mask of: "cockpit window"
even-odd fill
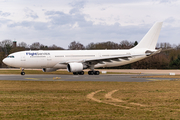
[[[7,56],[7,58],[14,58],[14,56]]]

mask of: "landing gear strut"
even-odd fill
[[[21,71],[21,75],[25,75],[24,68],[22,68]]]

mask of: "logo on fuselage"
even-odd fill
[[[38,52],[34,53],[36,52],[30,53],[31,52],[26,52],[26,55],[35,56],[46,55],[50,55],[50,53],[40,53]]]

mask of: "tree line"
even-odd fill
[[[180,68],[180,44],[176,45],[175,44],[171,45],[170,43],[158,43],[156,47],[157,49],[162,48],[163,50],[162,52],[153,56],[147,58],[143,60],[130,64],[118,67],[114,67],[117,69],[176,69]],[[6,65],[2,63],[2,60],[8,55],[14,52],[22,51],[27,50],[65,50],[65,49],[59,46],[55,45],[47,46],[42,44],[38,42],[35,42],[30,45],[24,42],[18,43],[17,46],[13,46],[13,41],[11,40],[4,40],[0,42],[0,67],[7,67]],[[74,41],[69,44],[68,49],[69,50],[86,50],[105,49],[129,49],[137,45],[138,43],[137,41],[133,42],[130,42],[126,40],[124,40],[119,43],[111,42],[113,41],[94,43],[92,42],[85,46],[82,43]]]

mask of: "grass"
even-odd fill
[[[0,119],[40,119],[44,120],[55,119],[64,119],[62,120],[71,119],[84,119],[138,119],[180,119],[180,81],[168,81],[146,82],[105,82],[74,82],[60,81],[62,82],[54,81],[0,81]],[[119,100],[123,100],[123,102],[116,102],[109,99],[105,98],[105,94],[114,90],[119,90],[112,94],[112,97]],[[94,98],[103,101],[99,103],[88,98],[87,99],[87,95],[98,90],[103,90],[94,95]],[[138,106],[131,103],[136,103],[146,105],[144,106]],[[124,106],[128,107],[130,108],[119,107]]]
[[[41,70],[25,70],[25,73],[28,74],[63,74],[66,75],[71,74],[73,73],[69,73],[68,71],[60,71],[48,72],[44,72]],[[21,70],[0,70],[0,74],[20,74]]]
[[[57,74],[68,75],[72,75],[72,73],[71,73],[66,70],[57,71],[51,72],[44,72],[41,70],[25,70],[25,73],[28,74]],[[21,70],[0,70],[0,74],[20,74]],[[133,73],[119,72],[108,72],[105,74],[135,74],[137,73]],[[86,72],[85,70],[85,74],[88,74],[87,70]]]

